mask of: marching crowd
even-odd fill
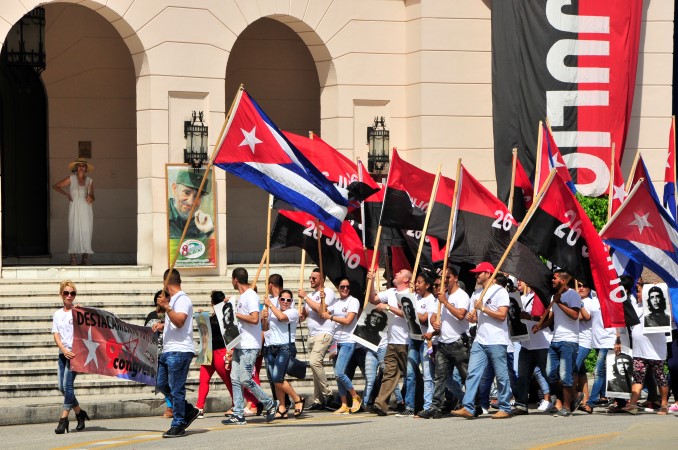
[[[172,418],[171,428],[162,437],[181,437],[194,420],[203,417],[211,377],[216,372],[229,390],[233,405],[222,424],[246,425],[248,416],[263,415],[266,422],[307,416],[306,411],[332,409],[334,414],[354,414],[364,411],[385,417],[394,408],[396,417],[437,419],[447,415],[470,419],[486,413],[499,420],[534,412],[568,418],[577,411],[590,415],[597,406],[606,408],[605,412],[636,414],[641,407],[661,415],[678,411],[678,332],[672,320],[672,339],[668,343],[663,333],[643,334],[642,281],[623,276],[620,280],[641,323],[628,329],[604,328],[600,302],[586,280],[574,280],[568,272],[558,270],[553,273],[551,307],[542,318],[531,314],[536,298],[529,286],[495,270],[491,263],[483,262],[472,269],[477,285],[469,298],[455,265],[448,267],[444,278],[425,271],[415,277],[406,269],[394,274],[391,288],[375,292],[375,273],[368,273],[370,306],[350,295],[350,280],[344,279],[337,284],[338,293],[325,285],[320,269],[314,269],[310,277],[311,292],[286,290],[281,275],[270,275],[263,306],[249,283],[247,270],[240,267],[232,271],[232,283],[239,296],[229,299],[220,290],[211,294],[211,304],[222,312],[229,303],[238,322],[239,340],[232,350],[224,334],[228,314],[210,314],[213,358],[201,367],[197,405],[186,401],[186,379],[194,354],[192,301],[182,289],[178,270],[166,271],[167,290],[155,294],[157,310],[145,320],[157,334],[161,332],[157,384],[168,405],[164,415]],[[67,280],[59,286],[64,308],[55,313],[52,333],[59,348],[59,387],[64,395],[63,413],[55,433],[68,432],[68,413],[73,408],[81,431],[89,417],[78,405],[72,385],[76,375],[71,369],[73,328],[70,320],[77,288]],[[308,403],[289,382],[296,360],[296,328],[305,320],[307,327],[307,357],[314,384],[313,401]],[[367,328],[383,329],[388,321],[386,336],[376,335],[378,346],[363,345],[355,326],[365,306]],[[333,359],[339,398],[336,402],[322,363],[328,353]],[[608,397],[605,391],[620,392],[617,376],[631,382],[630,400]],[[585,360],[594,349],[597,353],[593,385],[589,388]],[[614,366],[615,379],[606,380],[606,356],[613,351],[621,362]],[[633,350],[631,367],[623,363],[622,342],[625,336]],[[357,367],[364,373],[364,387],[361,398],[352,381]],[[521,342],[512,342],[510,328],[523,326],[527,331]],[[264,360],[271,395],[261,385],[258,374]],[[648,390],[647,403],[638,404],[643,388]],[[518,310],[510,305],[519,296]],[[492,401],[493,383],[496,387],[496,401]],[[669,406],[670,387],[675,401]],[[668,361],[668,378],[664,372],[664,363]]]

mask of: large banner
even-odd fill
[[[75,356],[71,361],[72,370],[77,372],[97,374],[126,379],[154,386],[156,381],[158,358],[158,342],[155,334],[150,327],[138,326],[121,321],[112,313],[96,308],[80,307],[73,309],[74,332],[73,349]]]
[[[532,178],[535,168],[538,122],[548,117],[557,144],[570,171],[578,192],[588,196],[598,196],[605,193],[609,186],[610,149],[613,142],[616,148],[615,158],[620,162],[623,155],[634,92],[643,0],[503,0],[492,2],[492,55],[493,119],[495,150],[495,168],[498,185],[498,196],[506,202],[510,190],[512,149],[517,146],[521,163]]]

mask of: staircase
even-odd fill
[[[63,305],[58,293],[60,281],[70,279],[75,283],[78,293],[76,304],[104,309],[126,322],[142,325],[146,316],[153,308],[153,294],[162,287],[162,278],[150,276],[150,268],[133,266],[44,267],[3,268],[0,284],[0,403],[5,402],[8,407],[0,409],[0,425],[54,420],[58,415],[63,398],[57,387],[57,349],[51,331],[53,313]],[[120,379],[89,374],[79,374],[75,382],[76,396],[85,409],[96,408],[97,398],[133,399],[137,404],[147,405],[133,413],[153,415],[164,410],[164,402],[160,394],[155,395],[153,387]],[[227,296],[235,295],[230,280],[225,277],[190,276],[187,271],[182,274],[182,288],[192,299],[194,310],[210,311],[210,294],[212,290],[223,290]],[[226,389],[216,373],[212,381],[207,407],[218,410],[231,401]],[[270,272],[281,274],[290,287],[298,281],[298,266],[273,265]],[[195,401],[199,382],[199,367],[192,364],[187,381],[188,401]],[[303,323],[297,330],[298,358],[305,359],[299,335],[307,336],[307,327]],[[312,380],[309,369],[307,380],[293,382],[297,390],[312,391]],[[325,360],[328,379],[335,380],[331,364]],[[266,370],[261,368],[261,380],[267,391]],[[24,405],[27,410],[24,414],[16,414],[16,405]],[[245,266],[250,274],[256,273],[257,265]],[[36,414],[35,408],[47,409],[50,413]],[[264,288],[263,281],[259,281],[259,292]],[[194,329],[196,346],[199,340]],[[99,411],[100,418],[105,408]]]

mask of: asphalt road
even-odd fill
[[[129,418],[89,421],[86,430],[62,435],[53,434],[56,423],[1,427],[2,447],[10,449],[56,449],[151,448],[180,449],[235,448],[292,448],[296,450],[314,448],[369,449],[414,447],[418,448],[509,449],[540,449],[557,447],[561,449],[598,448],[622,449],[627,448],[674,448],[678,438],[678,415],[660,416],[650,413],[633,416],[625,414],[608,415],[601,413],[590,415],[579,413],[570,418],[556,418],[549,415],[532,414],[505,420],[493,420],[487,415],[474,420],[447,417],[438,420],[386,417],[364,414],[338,416],[328,412],[308,413],[304,419],[288,419],[265,424],[262,418],[253,418],[244,426],[225,426],[220,423],[224,416],[219,413],[207,413],[205,419],[196,420],[187,431],[187,436],[173,439],[162,439],[162,432],[169,428],[170,420],[158,417]]]

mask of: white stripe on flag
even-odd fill
[[[342,223],[347,213],[347,208],[337,204],[322,191],[320,190],[306,179],[291,171],[287,170],[276,164],[268,164],[252,162],[245,163],[280,184],[290,188],[309,199],[335,218]]]
[[[678,263],[672,259],[663,251],[657,247],[634,241],[627,241],[632,245],[636,247],[650,259],[656,262],[657,265],[661,267],[675,279],[678,279]],[[663,280],[666,282],[670,282],[672,280]]]
[[[667,232],[674,247],[678,248],[678,233],[673,226],[666,221],[662,215],[662,224],[665,228]]]

